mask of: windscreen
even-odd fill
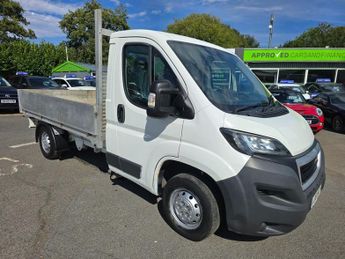
[[[237,109],[247,106],[263,105],[269,103],[269,93],[257,78],[239,58],[227,52],[213,48],[184,42],[172,41],[168,41],[168,43],[198,85],[209,100],[216,106],[226,112],[233,112]]]
[[[304,89],[301,87],[292,87],[291,89],[294,91],[304,94],[306,93]]]
[[[84,80],[68,80],[68,83],[73,87],[89,86],[91,86],[91,84]]]
[[[0,87],[9,87],[10,85],[7,80],[2,77],[0,77]]]
[[[305,100],[301,93],[296,92],[292,92],[292,91],[290,92],[272,92],[272,94],[279,102],[284,103],[288,103],[292,104],[297,103],[305,103]]]
[[[48,78],[42,77],[32,77],[28,79],[30,83],[31,87],[36,88],[52,88],[59,87],[59,85],[54,81]]]
[[[322,88],[326,91],[339,92],[344,92],[345,90],[345,88],[343,84],[339,83],[331,83],[327,84],[320,84]]]

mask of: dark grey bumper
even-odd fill
[[[252,157],[237,176],[218,182],[219,187],[223,195],[225,204],[227,226],[229,230],[242,234],[262,236],[280,235],[290,232],[301,224],[304,220],[311,207],[311,202],[312,198],[320,186],[323,186],[325,182],[325,164],[323,151],[316,141],[312,148],[300,156],[287,158],[267,157]],[[303,184],[301,177],[301,170],[307,170],[308,165],[314,172]],[[313,164],[309,161],[305,166],[298,163],[306,159],[311,159],[313,154],[316,154],[315,161],[315,168],[312,168]],[[317,148],[320,152],[314,152]]]
[[[0,110],[13,109],[18,109],[19,105],[18,103],[18,99],[17,97],[13,97],[9,98],[0,97]],[[17,102],[15,103],[3,103],[2,100],[9,100],[7,99],[14,100]]]

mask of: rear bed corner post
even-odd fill
[[[95,12],[95,54],[96,76],[96,114],[97,112],[96,120],[97,142],[97,148],[103,148],[103,141],[104,137],[102,134],[102,119],[103,113],[102,102],[102,97],[103,99],[102,93],[103,89],[102,84],[103,77],[102,72],[102,13],[101,9],[96,9]]]

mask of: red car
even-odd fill
[[[272,90],[271,92],[276,99],[280,102],[286,106],[302,115],[306,119],[310,126],[313,132],[316,133],[323,129],[324,125],[324,117],[323,113],[321,109],[313,105],[308,104],[302,95],[303,94],[290,90],[280,89],[278,90]]]

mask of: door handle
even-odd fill
[[[124,123],[125,119],[125,111],[124,106],[123,104],[119,104],[117,107],[117,114],[118,122],[123,123]]]

